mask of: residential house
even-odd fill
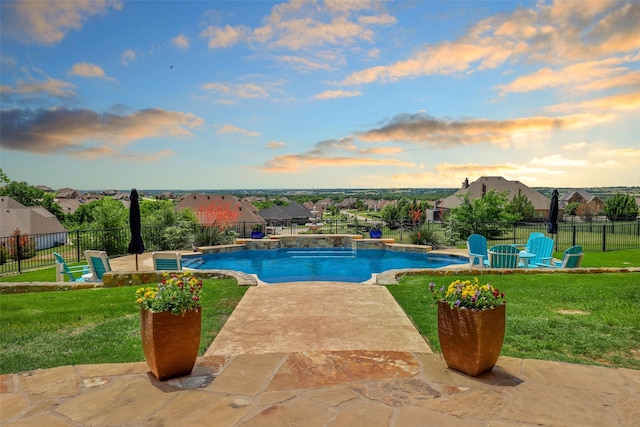
[[[307,223],[312,215],[311,210],[299,203],[292,200],[289,204],[282,208],[285,213],[291,217],[291,221],[296,224],[303,225]]]
[[[261,224],[265,226],[265,220],[258,214],[258,210],[251,203],[239,200],[237,197],[230,194],[217,195],[192,193],[181,198],[176,206],[176,210],[179,211],[189,208],[193,209],[201,224],[209,224],[221,219],[235,223],[241,224],[245,224],[250,227],[255,224]]]
[[[567,205],[571,203],[575,203],[584,204],[589,203],[593,205],[596,209],[598,213],[604,212],[605,208],[605,203],[599,198],[583,189],[574,189],[576,190],[571,190],[562,195],[559,199],[559,208],[564,210]]]
[[[15,231],[19,230],[20,234],[29,235],[32,240],[36,243],[36,249],[39,250],[45,249],[67,243],[67,231],[54,215],[41,206],[31,207],[27,207],[7,196],[0,196],[0,237],[7,237],[12,236]]]
[[[511,200],[517,195],[519,190],[530,200],[534,207],[534,219],[542,220],[548,218],[550,203],[550,199],[537,191],[527,186],[519,181],[509,181],[502,177],[490,177],[484,176],[471,183],[467,179],[463,182],[462,187],[452,195],[444,199],[438,203],[436,208],[427,215],[428,218],[441,219],[452,209],[461,205],[463,196],[467,195],[471,201],[482,197],[489,191],[494,190],[499,193],[506,192],[509,200]],[[560,208],[558,217],[562,218],[564,211]]]

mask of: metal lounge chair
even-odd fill
[[[480,268],[489,267],[489,259],[487,251],[487,241],[485,237],[481,235],[477,234],[471,234],[467,240],[467,245],[470,262],[470,267],[472,268],[477,264]]]
[[[521,252],[520,251],[521,259],[525,259],[525,255],[533,255],[533,257],[528,257],[527,261],[528,263],[528,267],[536,268],[540,264],[550,265],[553,258],[552,254],[554,246],[554,240],[543,235],[530,240],[528,250]]]
[[[56,259],[56,281],[66,281],[63,276],[67,276],[68,280],[72,282],[83,282],[92,280],[92,275],[89,271],[89,266],[85,264],[71,267],[68,266],[64,259],[60,254],[53,252],[53,254]]]
[[[112,271],[106,251],[87,250],[84,253],[93,274],[94,280],[102,280],[104,273]]]
[[[153,252],[152,255],[154,270],[164,270],[173,271],[182,269],[181,260],[181,254],[177,252]]]
[[[520,260],[519,255],[520,251],[512,245],[498,245],[490,248],[489,251],[489,260],[491,268],[517,268]]]
[[[575,268],[579,267],[584,256],[584,254],[582,250],[582,246],[577,245],[571,247],[564,251],[563,258],[560,262],[552,262],[549,264],[544,264],[540,263],[537,265],[541,267],[564,268]]]

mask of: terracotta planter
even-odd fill
[[[174,315],[170,312],[157,312],[141,309],[141,335],[144,354],[150,370],[158,380],[164,380],[190,374],[197,358],[200,343],[201,329],[201,310],[189,310],[184,316]]]
[[[505,304],[489,310],[476,310],[452,308],[444,302],[438,302],[438,334],[443,356],[448,367],[462,372],[468,375],[475,377],[492,370],[500,355],[505,333]]]

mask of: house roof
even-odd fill
[[[55,216],[44,208],[39,206],[33,207],[26,207],[9,197],[3,196],[0,199],[0,205],[2,208],[0,211],[0,236],[4,237],[11,236],[16,229],[19,229],[22,234],[62,233],[67,231]]]
[[[583,189],[575,189],[569,191],[565,193],[559,198],[559,202],[560,206],[565,206],[569,203],[573,202],[586,203],[593,201],[599,205],[604,206],[604,202],[596,196]]]
[[[272,205],[271,207],[263,209],[259,211],[259,215],[265,220],[289,220],[293,217],[287,213],[277,205]]]
[[[264,223],[264,219],[258,215],[258,210],[250,202],[241,201],[236,197],[230,194],[214,195],[192,193],[182,197],[176,206],[176,210],[180,211],[187,208],[193,209],[196,213],[203,210],[210,208],[222,210],[227,210],[236,216],[234,222],[254,222]]]
[[[292,218],[310,218],[311,214],[310,210],[306,208],[306,207],[295,201],[291,201],[288,205],[281,209],[286,213]]]
[[[533,189],[518,181],[509,181],[502,177],[488,177],[484,176],[471,183],[465,185],[454,194],[444,199],[439,206],[446,209],[451,209],[459,206],[462,202],[459,197],[467,195],[471,201],[483,197],[483,192],[487,192],[493,189],[498,192],[508,192],[508,200],[512,200],[519,190],[530,200],[536,211],[548,211],[550,203],[550,199]]]

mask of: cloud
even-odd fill
[[[274,157],[258,168],[266,172],[297,172],[309,167],[342,167],[365,166],[382,166],[415,167],[415,163],[400,160],[391,158],[378,158],[372,157],[369,155],[386,154],[390,154],[393,150],[388,151],[384,149],[377,150],[359,149],[354,143],[353,137],[346,138],[327,140],[316,143],[312,149],[302,154],[290,154]]]
[[[252,83],[245,84],[227,83],[212,82],[202,85],[202,88],[208,91],[238,98],[252,99],[253,98],[265,98],[269,96],[268,91],[262,86]]]
[[[302,1],[292,1],[273,5],[270,15],[265,18],[262,26],[253,29],[243,26],[208,26],[200,33],[201,37],[207,39],[209,48],[216,49],[229,47],[239,43],[251,43],[274,49],[284,48],[297,51],[329,46],[346,47],[358,41],[373,42],[375,35],[373,28],[397,23],[397,19],[383,11],[384,3],[368,1],[326,1],[321,3]]]
[[[225,124],[218,127],[216,133],[221,134],[227,134],[234,133],[246,136],[255,137],[260,136],[260,133],[236,127],[236,126]]]
[[[100,67],[94,64],[84,62],[80,63],[74,64],[68,73],[69,75],[85,77],[96,78],[105,78],[106,74],[104,70]]]
[[[213,26],[209,26],[201,32],[200,36],[208,40],[208,47],[211,49],[226,48],[247,39],[248,29],[244,27],[232,27],[228,25],[223,28]]]
[[[361,92],[357,91],[332,90],[331,90],[328,90],[321,93],[314,95],[313,99],[323,100],[328,99],[340,98],[351,97],[361,96],[362,94]]]
[[[77,88],[74,84],[45,76],[45,79],[38,81],[30,77],[25,81],[18,80],[15,86],[4,85],[0,86],[0,93],[4,96],[18,95],[25,96],[35,96],[43,94],[60,98],[71,98],[76,96],[76,92],[72,89]]]
[[[154,137],[187,137],[192,135],[189,130],[203,125],[203,120],[192,114],[154,108],[137,111],[128,115],[101,113],[85,109],[52,108],[35,110],[25,109],[2,110],[2,119],[0,124],[2,137],[1,146],[5,149],[41,154],[70,154],[89,157],[101,152],[113,157],[115,152],[137,140]]]
[[[579,167],[587,165],[589,163],[585,160],[577,160],[569,159],[558,154],[554,154],[546,157],[540,158],[534,157],[530,162],[530,164],[535,165],[540,165],[550,167]]]
[[[109,9],[122,10],[123,3],[119,1],[95,0],[76,0],[72,1],[56,0],[46,1],[21,1],[9,2],[5,11],[3,8],[3,13],[10,13],[10,17],[3,19],[3,24],[8,23],[9,27],[7,30],[10,34],[26,43],[33,43],[45,45],[54,45],[62,41],[68,32],[72,30],[81,30],[85,22],[91,17],[108,13]]]
[[[176,47],[185,50],[189,48],[190,46],[190,42],[189,38],[184,35],[179,35],[171,39],[171,44]]]
[[[629,56],[625,58],[610,58],[606,60],[584,62],[570,65],[557,70],[546,67],[528,75],[520,76],[509,84],[497,86],[500,91],[500,96],[509,93],[523,93],[552,88],[565,86],[569,87],[574,91],[584,92],[630,86],[640,86],[640,72],[631,70],[621,65],[627,62],[634,62],[639,60],[638,56],[634,57]]]
[[[513,61],[543,61],[558,62],[578,61],[637,51],[640,46],[640,2],[591,2],[587,5],[577,2],[555,2],[549,5],[540,1],[532,9],[519,9],[510,14],[499,14],[479,22],[468,30],[466,34],[453,41],[447,41],[427,46],[410,57],[387,65],[380,65],[355,72],[347,76],[341,83],[346,85],[369,84],[379,82],[390,82],[413,77],[435,75],[467,74],[480,70],[490,70]],[[549,74],[546,70],[538,78],[550,83]]]
[[[316,61],[306,58],[299,56],[286,55],[275,57],[278,61],[290,64],[293,68],[302,71],[310,71],[323,70],[327,71],[331,70],[331,65],[325,62]]]
[[[131,63],[136,61],[136,54],[133,50],[129,49],[127,49],[122,53],[121,57],[121,61],[124,65],[128,65]]]
[[[398,141],[444,147],[488,143],[503,146],[511,145],[517,137],[528,134],[547,133],[557,130],[576,129],[585,128],[610,121],[612,116],[604,114],[580,114],[557,117],[538,116],[507,120],[497,120],[471,119],[459,121],[437,119],[422,113],[416,114],[401,114],[392,119],[389,124],[357,134],[358,138],[366,142]]]
[[[265,144],[265,148],[272,149],[276,149],[284,147],[287,145],[286,143],[278,141],[270,141]]]
[[[634,92],[630,93],[626,93],[574,103],[566,103],[558,104],[546,107],[546,110],[555,113],[561,112],[564,113],[577,110],[598,112],[605,111],[631,111],[640,110],[640,92]]]

